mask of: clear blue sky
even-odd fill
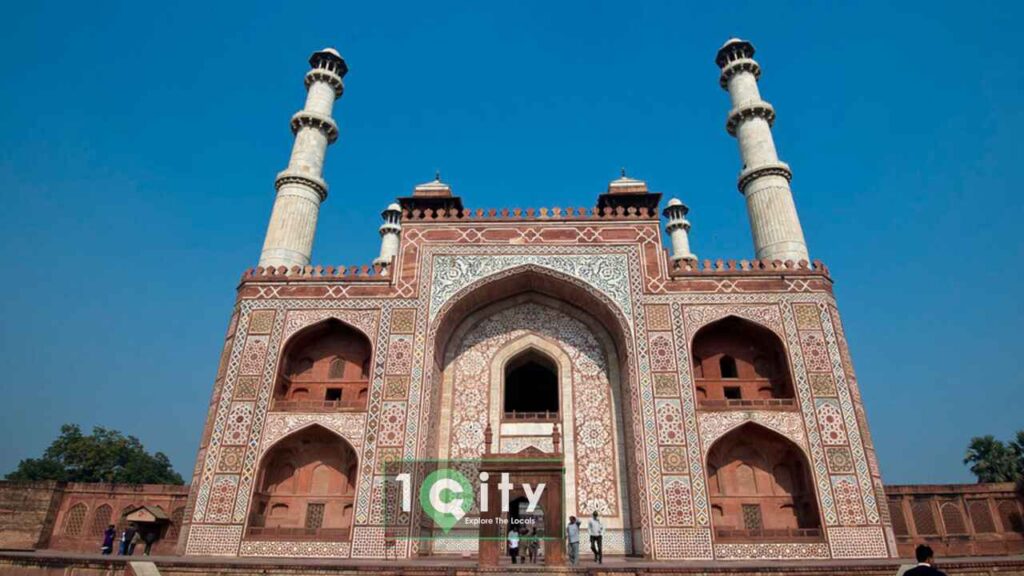
[[[5,7],[5,32],[0,37],[0,247],[4,256],[0,301],[0,473],[41,452],[64,422],[113,427],[140,437],[149,449],[167,452],[182,475],[190,475],[237,280],[257,259],[273,197],[273,177],[285,165],[292,142],[287,120],[303,103],[308,53],[327,45],[337,46],[352,68],[336,112],[342,134],[326,159],[331,196],[322,208],[315,262],[366,264],[377,254],[379,210],[439,169],[470,207],[590,205],[620,168],[692,206],[692,248],[703,257],[748,258],[752,249],[742,197],[734,189],[739,162],[735,142],[723,129],[728,103],[712,59],[719,44],[734,34],[754,41],[763,70],[762,93],[778,110],[775,133],[781,157],[793,167],[796,199],[812,255],[829,263],[887,483],[970,481],[960,459],[971,435],[1007,436],[1022,427],[1024,251],[1021,237],[1024,98],[1020,3],[830,3],[537,2],[393,3],[290,2],[273,5],[204,3],[14,3]]]

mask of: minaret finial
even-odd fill
[[[440,182],[441,180],[440,176],[440,172],[441,171],[437,170],[435,172],[435,181]]]
[[[622,178],[626,177],[626,169],[623,167],[620,168],[620,174]]]

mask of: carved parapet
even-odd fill
[[[714,260],[706,259],[702,261],[692,260],[678,260],[670,261],[670,276],[723,275],[751,274],[815,275],[830,277],[829,269],[819,260],[814,260],[811,264],[804,260],[797,262],[790,260],[750,260],[720,259]]]
[[[293,134],[297,134],[300,129],[304,127],[310,127],[321,130],[325,135],[329,143],[333,143],[337,140],[339,132],[336,124],[332,118],[307,110],[302,110],[293,115],[290,123]]]
[[[258,281],[321,281],[330,280],[391,282],[390,262],[382,262],[371,265],[353,266],[294,266],[290,268],[283,266],[250,268],[243,273],[241,282]]]
[[[769,103],[762,101],[757,101],[744,104],[731,110],[728,115],[726,125],[727,132],[732,136],[736,136],[736,130],[740,122],[748,119],[758,117],[763,118],[770,126],[774,123],[775,117],[775,113],[774,109]]]
[[[290,184],[299,184],[313,189],[319,194],[321,202],[327,198],[328,192],[328,188],[327,184],[323,179],[303,173],[287,170],[279,173],[275,180],[275,189],[279,191],[283,185]]]
[[[722,70],[720,78],[720,85],[723,89],[727,88],[728,82],[731,77],[741,72],[748,72],[754,75],[755,79],[759,79],[761,72],[759,65],[755,60],[748,58],[742,58],[728,63]]]
[[[336,99],[342,96],[344,88],[342,77],[336,73],[328,69],[320,68],[310,69],[305,76],[305,85],[307,89],[315,82],[319,81],[328,83],[334,90]]]
[[[429,209],[421,210],[403,210],[403,220],[422,221],[522,221],[527,220],[558,221],[605,220],[646,220],[658,218],[657,212],[644,207],[627,207],[620,207],[589,208],[529,208],[524,210],[519,208],[488,209],[436,210]]]
[[[792,178],[792,172],[788,164],[781,162],[776,162],[749,168],[741,172],[738,178],[737,183],[738,190],[743,194],[747,185],[758,178],[772,175],[781,176],[790,182]]]

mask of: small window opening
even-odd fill
[[[325,401],[340,401],[342,397],[342,389],[338,388],[327,388],[325,395]]]
[[[724,395],[726,399],[734,400],[738,400],[742,398],[741,389],[740,387],[733,387],[724,387]]]
[[[735,359],[730,356],[726,355],[721,358],[719,362],[721,377],[724,378],[736,378],[739,376]]]

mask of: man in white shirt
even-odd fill
[[[566,532],[568,547],[568,553],[571,566],[572,565],[576,565],[578,561],[579,550],[580,524],[575,516],[570,516]]]
[[[588,531],[590,539],[590,545],[595,557],[595,561],[600,564],[603,560],[602,549],[603,526],[599,519],[598,511],[594,510],[592,517],[588,522]]]
[[[509,555],[513,564],[517,563],[519,551],[519,545],[520,535],[517,528],[512,527],[507,536]]]

